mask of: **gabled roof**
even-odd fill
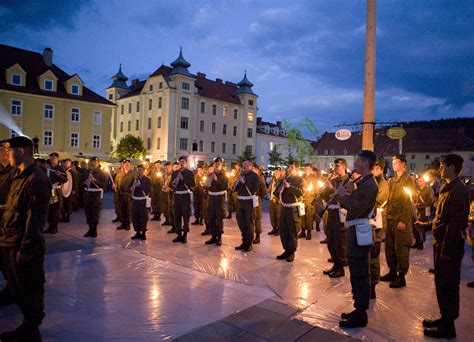
[[[238,104],[241,104],[240,100],[236,94],[237,87],[234,83],[228,82],[216,81],[210,80],[204,77],[198,76],[195,81],[195,85],[198,89],[198,92],[200,96],[222,101]]]
[[[63,83],[68,80],[71,76],[54,64],[49,68],[44,62],[42,54],[35,52],[6,45],[0,44],[0,74],[3,74],[0,78],[0,88],[13,91],[60,98],[71,99],[81,101],[98,103],[110,105],[116,105],[84,86],[82,96],[69,94],[65,88]],[[5,70],[17,63],[26,71],[26,79],[25,87],[7,84],[4,75]],[[51,70],[58,79],[58,86],[56,92],[45,91],[40,88],[36,78],[48,70]]]
[[[135,96],[140,94],[146,82],[146,80],[141,80],[143,81],[139,81],[129,87],[129,93],[119,98],[122,99]]]

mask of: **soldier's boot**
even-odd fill
[[[279,236],[280,234],[279,229],[276,229],[274,233],[274,236]]]
[[[449,320],[441,319],[439,323],[435,326],[433,327],[426,327],[424,330],[424,335],[430,337],[435,338],[452,339],[456,338],[456,332],[454,322],[453,320]]]
[[[205,242],[206,245],[215,244],[216,244],[218,240],[217,241],[217,237],[213,236],[212,235],[211,239],[210,239],[206,241]]]
[[[246,247],[246,243],[245,241],[241,241],[243,242],[238,246],[235,247],[235,250],[244,250]]]
[[[268,231],[268,235],[274,235],[275,233],[275,229],[273,228],[269,233]]]
[[[321,231],[320,225],[319,221],[317,224],[316,222],[316,231],[319,231],[317,232]]]
[[[340,316],[341,318],[346,320],[350,318],[352,315],[356,314],[357,310],[356,308],[355,310],[354,310],[351,312],[346,313],[342,313]]]
[[[253,250],[253,248],[252,241],[249,241],[245,246],[245,248],[243,249],[245,252],[249,252]]]
[[[22,341],[35,342],[42,341],[41,335],[38,326],[28,326],[23,324],[14,330],[5,332],[0,335],[0,341]]]
[[[364,327],[368,324],[368,319],[367,314],[365,310],[357,310],[347,319],[342,319],[339,323],[340,327],[347,328],[351,328]]]
[[[232,219],[232,212],[229,211],[228,215],[227,215],[226,219]]]
[[[14,300],[9,291],[8,288],[5,287],[4,289],[0,291],[0,307],[7,306],[14,303]]]
[[[97,224],[93,224],[92,227],[92,232],[91,237],[95,238],[96,236],[97,238]]]
[[[170,230],[167,231],[168,234],[176,233],[176,231],[174,227],[171,227]]]
[[[181,232],[178,233],[176,238],[171,241],[174,243],[181,242],[183,237],[182,236]]]
[[[70,222],[70,215],[68,214],[66,214],[63,222],[68,223]]]
[[[169,220],[169,216],[165,216],[165,222],[161,225],[163,226],[168,226],[166,225],[171,226],[172,226],[172,224]]]
[[[151,221],[160,221],[158,216],[157,216],[155,213],[151,219]]]
[[[193,225],[199,225],[199,219],[198,218],[194,218],[196,219],[190,224]]]
[[[113,223],[120,222],[120,221],[119,217],[117,217],[113,219],[112,222]]]
[[[423,327],[426,328],[431,328],[435,327],[439,325],[441,321],[441,317],[440,319],[432,320],[428,319],[424,319],[422,322]]]
[[[376,299],[376,292],[375,290],[376,284],[371,284],[370,297],[370,299]]]
[[[423,250],[423,242],[421,241],[417,241],[410,247],[413,249]]]
[[[468,282],[467,285],[468,287],[473,288],[474,288],[474,281],[470,281],[472,282]]]
[[[334,271],[327,275],[331,278],[337,278],[345,276],[345,272],[343,268],[335,268]]]
[[[323,272],[324,275],[328,275],[332,273],[336,268],[334,265],[332,268],[325,270]]]
[[[92,233],[93,227],[92,229],[92,224],[89,224],[89,228],[88,230],[84,235],[84,237],[92,237]]]
[[[327,239],[322,239],[324,240],[320,240],[320,244],[327,244]]]
[[[390,270],[388,273],[380,277],[380,281],[386,282],[390,282],[396,279],[397,277],[397,273],[394,271]]]
[[[304,230],[303,228],[299,234],[298,233],[298,238],[305,238],[306,236],[305,228]]]
[[[223,245],[222,244],[222,234],[218,234],[217,239],[216,245],[219,246]]]
[[[184,232],[181,240],[181,243],[186,244],[187,242],[187,234],[188,233]]]
[[[287,258],[286,261],[289,262],[293,262],[295,258],[295,254],[294,253],[290,253]]]
[[[260,234],[257,233],[255,239],[253,240],[253,244],[259,244],[260,242]]]
[[[137,231],[134,236],[133,235],[131,239],[135,240],[137,239],[141,239],[141,232],[139,231]]]
[[[279,260],[286,260],[284,259],[288,258],[289,254],[289,252],[288,254],[285,250],[282,254],[277,256],[276,259]]]
[[[143,231],[141,235],[141,240],[146,240],[146,231]]]
[[[210,231],[208,226],[207,223],[205,229],[201,234],[201,236],[203,236],[210,235]]]
[[[49,228],[43,231],[45,233],[54,234],[58,233],[58,231],[57,226],[51,226],[51,225],[48,227]]]
[[[203,218],[200,218],[199,223],[199,225],[204,225],[204,223]]]
[[[312,234],[311,230],[309,230],[307,231],[306,240],[311,240],[312,238]]]
[[[397,277],[390,283],[389,287],[392,288],[401,288],[406,286],[405,275],[404,273],[399,273]]]
[[[118,226],[117,225],[116,230],[125,230],[126,229],[124,225],[122,224]]]

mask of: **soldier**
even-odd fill
[[[163,197],[161,200],[163,204],[165,218],[165,222],[161,225],[164,226],[168,225],[172,227],[167,233],[175,233],[174,226],[173,213],[172,209],[173,205],[173,193],[169,186],[171,180],[171,176],[173,171],[173,165],[169,162],[165,162],[165,174],[163,180],[163,189],[162,193]]]
[[[123,161],[123,172],[117,175],[117,186],[119,190],[120,216],[121,221],[121,225],[116,228],[118,230],[130,230],[131,213],[132,207],[131,209],[132,203],[131,194],[130,190],[135,177],[130,160],[125,158]]]
[[[52,185],[52,192],[48,212],[48,228],[44,231],[45,233],[56,234],[58,231],[58,225],[60,218],[60,213],[62,202],[62,195],[61,188],[62,184],[67,181],[67,176],[64,169],[59,165],[59,154],[55,152],[50,154],[49,167],[47,173]]]
[[[163,208],[163,203],[160,201],[162,190],[163,179],[164,173],[162,169],[162,165],[160,160],[156,160],[154,164],[154,169],[151,174],[151,180],[152,184],[151,195],[153,214],[151,221],[161,221],[161,215],[163,211],[162,206]]]
[[[227,187],[228,187],[226,174],[222,169],[222,159],[218,157],[214,159],[214,163],[208,166],[209,174],[204,186],[208,190],[209,199],[207,215],[211,235],[212,235],[211,239],[205,242],[205,244],[215,244],[218,246],[222,246],[223,222],[225,215],[225,203],[227,196]]]
[[[150,175],[152,171],[152,169],[151,164],[149,159],[147,159],[143,162],[144,168],[144,174],[146,177],[150,177]]]
[[[78,175],[78,181],[79,193],[78,204],[79,208],[83,208],[84,206],[84,182],[87,178],[88,174],[88,166],[86,162],[81,160]]]
[[[72,163],[71,159],[67,158],[68,159],[63,160],[62,166],[65,171],[67,179],[67,182],[63,184],[68,184],[68,186],[71,186],[71,192],[66,197],[63,191],[61,194],[62,196],[62,202],[63,204],[61,208],[61,218],[60,222],[66,222],[66,223],[70,222],[70,216],[72,212],[72,206],[73,198],[75,195],[75,188],[77,188],[77,178],[76,174],[72,170]],[[67,183],[72,182],[69,184]]]
[[[301,227],[301,231],[297,238],[306,238],[306,240],[311,240],[312,236],[313,223],[315,220],[316,209],[313,203],[314,198],[318,190],[318,178],[316,173],[315,173],[311,164],[305,164],[305,176],[304,178],[306,186],[304,190],[304,195],[303,200],[305,207],[305,214],[302,218]]]
[[[278,236],[280,235],[279,231],[278,224],[280,209],[279,199],[278,196],[275,196],[274,193],[276,189],[276,186],[280,178],[284,177],[284,172],[281,167],[277,167],[273,172],[272,178],[270,182],[268,191],[270,195],[269,211],[270,217],[270,222],[273,229],[267,234],[270,235]]]
[[[369,306],[370,289],[369,278],[369,256],[371,245],[364,244],[359,240],[358,233],[362,227],[368,227],[370,233],[371,231],[369,220],[373,213],[378,192],[378,186],[371,171],[377,159],[376,155],[372,151],[364,150],[357,155],[354,165],[361,177],[357,181],[357,188],[349,194],[342,183],[337,187],[337,192],[340,198],[341,206],[347,210],[347,238],[349,271],[355,310],[350,313],[343,313],[339,325],[344,328],[366,327],[368,321],[366,310]]]
[[[327,228],[326,232],[327,238],[327,244],[332,260],[334,263],[333,267],[322,272],[326,275],[332,278],[343,277],[345,274],[343,267],[347,265],[346,229],[344,224],[341,220],[341,211],[339,199],[336,189],[342,184],[347,184],[349,180],[346,167],[346,160],[342,158],[337,158],[335,161],[335,169],[333,174],[328,178],[327,187],[321,194],[321,198],[325,199],[327,203]]]
[[[370,284],[371,286],[370,299],[376,299],[376,295],[375,288],[379,281],[380,277],[380,257],[382,239],[386,229],[386,207],[389,194],[389,187],[387,181],[385,180],[383,172],[385,167],[385,160],[382,158],[378,158],[373,169],[372,168],[372,173],[378,185],[378,193],[376,199],[376,216],[380,213],[382,221],[376,223],[380,226],[373,225],[373,244],[370,250],[370,258],[369,262],[370,266]]]
[[[433,204],[434,194],[432,188],[428,185],[423,177],[417,178],[417,187],[415,204],[417,216],[419,221],[424,222],[429,221],[431,214],[431,208]],[[415,243],[411,247],[419,250],[423,250],[423,244],[426,239],[426,233],[422,226],[414,223],[414,233]]]
[[[9,292],[15,302],[19,307],[23,315],[23,323],[15,330],[0,334],[0,341],[41,341],[41,336],[39,328],[45,315],[44,310],[44,286],[45,280],[44,263],[45,243],[42,231],[46,218],[51,192],[51,184],[46,174],[36,166],[33,157],[33,143],[28,137],[18,136],[4,141],[3,145],[9,153],[10,164],[16,166],[18,171],[12,181],[5,210],[0,223],[0,254],[2,258]]]
[[[151,192],[151,187],[152,187],[150,178],[144,175],[145,171],[145,166],[141,165],[137,166],[136,176],[132,185],[130,191],[132,195],[132,220],[134,229],[136,233],[131,239],[137,239],[146,240],[146,236],[148,216],[147,201]]]
[[[114,172],[112,179],[113,180],[112,189],[114,193],[114,205],[116,217],[112,220],[113,223],[120,222],[121,222],[120,198],[119,193],[119,189],[118,184],[124,174],[123,165],[125,159],[122,159],[119,161],[120,165],[119,169]]]
[[[406,159],[404,155],[395,155],[392,159],[392,166],[396,175],[388,181],[389,185],[389,195],[387,203],[387,228],[385,242],[385,251],[389,272],[380,278],[381,281],[390,282],[390,288],[400,288],[406,286],[405,276],[408,271],[410,247],[412,243],[412,203],[410,197],[406,192],[408,190],[414,193],[414,185],[411,179],[405,171],[406,163]]]
[[[195,221],[191,225],[203,225],[203,215],[202,202],[204,193],[204,189],[201,184],[203,183],[202,180],[204,173],[203,167],[200,163],[197,168],[197,172],[194,176],[196,186],[193,191],[193,201]]]
[[[456,337],[456,332],[454,322],[459,316],[460,290],[460,273],[461,265],[464,254],[464,239],[463,234],[468,224],[470,200],[469,192],[459,177],[463,164],[463,158],[455,154],[449,154],[440,158],[440,167],[441,177],[446,180],[439,192],[439,198],[434,219],[430,222],[424,222],[418,221],[417,223],[423,226],[432,226],[434,241],[433,245],[435,273],[435,283],[436,293],[441,315],[441,319],[433,320],[423,319],[424,335],[430,337],[452,339]]]
[[[239,176],[232,186],[232,191],[237,193],[236,212],[237,221],[242,237],[242,244],[234,248],[237,250],[242,250],[249,252],[253,249],[252,242],[254,237],[255,223],[255,206],[254,202],[257,200],[255,194],[260,184],[259,178],[252,170],[252,160],[247,160],[243,162],[244,171],[239,173]]]
[[[255,239],[253,240],[253,244],[260,244],[260,236],[262,232],[262,227],[261,223],[262,217],[262,199],[267,193],[267,189],[265,180],[263,174],[263,167],[256,165],[252,170],[258,175],[259,179],[259,188],[257,189],[256,196],[258,196],[258,205],[255,209]]]
[[[304,179],[298,175],[298,171],[296,166],[293,162],[288,165],[288,174],[286,178],[280,180],[275,191],[275,195],[279,197],[280,201],[280,212],[279,221],[280,237],[284,251],[282,254],[277,256],[277,260],[281,260],[285,259],[289,262],[293,262],[297,248],[298,238],[298,234],[301,227],[300,210],[298,207],[302,204],[304,189]]]
[[[202,204],[202,214],[201,216],[203,220],[205,225],[205,229],[201,234],[201,236],[211,235],[210,228],[210,223],[208,219],[209,195],[208,190],[208,189],[203,187]],[[204,171],[204,174],[201,180],[201,186],[204,186],[204,184],[207,180],[209,176],[209,167],[208,169]],[[203,169],[205,169],[205,165],[203,165]]]
[[[194,175],[192,171],[187,168],[187,157],[183,156],[179,158],[180,168],[179,170],[173,171],[170,184],[170,188],[174,190],[174,209],[173,213],[175,226],[174,226],[177,236],[172,242],[176,242],[187,243],[187,234],[189,231],[189,219],[191,215],[191,204],[192,190],[195,186]]]
[[[231,219],[232,217],[232,212],[236,212],[237,194],[237,192],[232,191],[231,186],[239,178],[240,174],[240,164],[237,162],[233,162],[231,165],[232,169],[228,178],[229,189],[228,190],[228,214],[227,219]]]
[[[89,167],[88,176],[84,183],[84,210],[86,217],[87,223],[89,227],[88,231],[84,235],[84,237],[97,237],[97,226],[99,223],[99,218],[103,200],[103,195],[108,179],[107,175],[100,168],[100,162],[98,157],[94,157],[89,160]]]
[[[79,162],[77,161],[73,161],[71,165],[71,171],[73,178],[75,181],[73,191],[72,190],[71,208],[73,212],[77,212],[78,211],[79,191]]]

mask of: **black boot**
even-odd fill
[[[274,233],[274,236],[280,236],[279,229],[276,229]]]
[[[146,231],[143,231],[141,235],[141,240],[146,240]]]
[[[199,225],[204,225],[204,222],[202,218],[200,218],[199,223]]]
[[[306,240],[311,240],[312,238],[312,234],[311,230],[309,230],[307,231]]]
[[[320,224],[321,223],[316,223],[316,231],[319,231],[317,232],[321,231]]]
[[[275,231],[275,229],[272,229],[269,233],[268,231],[268,235],[274,235]]]
[[[433,327],[428,328],[428,327],[424,329],[424,335],[430,337],[434,338],[453,339],[456,337],[456,332],[454,322],[453,320],[447,320],[441,319],[437,325]]]
[[[323,273],[324,275],[328,275],[332,273],[336,268],[334,265],[333,267],[327,270],[324,270]]]
[[[324,239],[320,241],[320,244],[327,244],[327,239]]]
[[[244,250],[246,247],[246,243],[243,241],[239,246],[235,247],[235,250]]]
[[[173,243],[182,242],[182,235],[180,231],[179,233],[178,233],[176,238],[172,240]]]
[[[245,248],[243,249],[245,252],[249,252],[253,250],[253,248],[252,241],[249,241],[245,246]]]
[[[68,214],[66,214],[63,222],[68,223],[70,222],[70,215]]]
[[[48,229],[47,229],[42,232],[52,234],[57,234],[58,232],[57,226],[49,226]]]
[[[12,331],[5,332],[0,335],[0,341],[22,341],[35,342],[42,341],[41,335],[38,326],[27,326],[23,324],[16,329]]]
[[[196,217],[195,221],[192,222],[191,225],[199,225],[199,219],[197,218]]]
[[[92,227],[93,229],[91,237],[96,238],[97,236],[97,224],[93,224]]]
[[[134,236],[133,235],[131,239],[135,240],[137,239],[141,239],[141,232],[139,231],[137,231]]]
[[[426,328],[431,328],[435,327],[439,325],[441,321],[441,319],[432,320],[428,319],[424,319],[422,322],[423,327]]]
[[[346,319],[342,319],[339,323],[340,327],[345,328],[351,328],[364,327],[368,324],[368,319],[367,314],[365,310],[357,310]]]
[[[152,216],[151,221],[159,221],[159,219],[157,215],[153,215],[153,218]]]
[[[218,240],[217,237],[213,236],[212,235],[211,239],[210,239],[206,241],[205,242],[206,245],[215,244],[216,244]]]
[[[295,258],[295,254],[294,253],[290,253],[287,258],[286,261],[289,262],[293,262]]]
[[[206,225],[205,230],[201,233],[201,237],[202,236],[210,235],[210,231],[208,227],[208,225]]]
[[[253,239],[253,244],[259,244],[260,242],[260,234],[256,234],[256,236],[254,240]]]
[[[8,288],[5,287],[4,289],[0,291],[0,307],[7,306],[14,303],[14,300],[9,291]]]
[[[340,267],[336,268],[330,273],[327,275],[331,278],[337,278],[345,276],[345,272],[343,268],[338,268]]]
[[[376,292],[375,290],[376,284],[371,284],[370,297],[370,299],[376,299]]]
[[[232,212],[229,211],[228,215],[227,215],[226,219],[231,219],[232,217]]]
[[[390,282],[396,279],[397,277],[397,273],[391,270],[388,273],[380,277],[380,281],[386,282]]]
[[[177,232],[176,231],[174,227],[171,227],[173,228],[169,228],[171,229],[167,231],[168,234],[172,234]]]
[[[113,219],[112,222],[113,223],[121,222],[119,221],[121,220],[117,217]]]
[[[89,224],[89,228],[87,232],[82,236],[86,237],[92,237],[93,227],[92,229],[92,224]]]
[[[216,245],[219,246],[223,245],[222,244],[222,234],[218,234],[217,239]]]
[[[306,236],[305,230],[303,228],[299,234],[298,233],[298,238],[305,238]]]
[[[290,253],[287,253],[286,251],[284,252],[280,255],[279,255],[275,258],[278,260],[284,260],[288,258],[289,254]]]
[[[399,273],[397,277],[390,283],[389,287],[392,288],[401,288],[406,286],[405,275],[406,274],[400,273]]]
[[[184,231],[181,241],[184,245],[185,244],[187,243],[187,233],[185,232]]]
[[[346,313],[342,313],[340,316],[341,318],[346,320],[350,318],[352,315],[356,314],[357,310],[357,309],[353,310],[352,312]]]
[[[172,224],[169,220],[169,217],[167,216],[165,216],[165,222],[162,224],[160,225],[165,226],[172,226]]]

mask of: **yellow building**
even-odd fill
[[[207,79],[205,74],[198,72],[196,76],[187,71],[190,66],[180,51],[179,57],[168,66],[162,65],[145,80],[133,80],[130,86],[127,85],[127,78],[120,68],[118,73],[112,77],[113,83],[106,91],[109,100],[117,104],[113,111],[112,122],[112,142],[116,147],[121,138],[129,134],[142,138],[149,157],[154,160],[174,160],[180,155],[189,155],[193,166],[201,161],[208,161],[217,156],[222,157],[229,162],[235,160],[246,148],[255,153],[256,137],[257,96],[251,89],[253,85],[245,76],[239,83],[225,82],[220,79],[212,80]]]
[[[38,149],[40,154],[46,155],[54,151],[61,152],[65,155],[90,157],[95,155],[106,159],[110,154],[110,126],[112,111],[115,105],[86,87],[81,79],[77,74],[70,75],[52,63],[53,51],[47,47],[42,54],[5,45],[0,45],[0,123],[0,139],[5,139],[18,134],[24,134],[32,138],[36,136],[39,140]]]

